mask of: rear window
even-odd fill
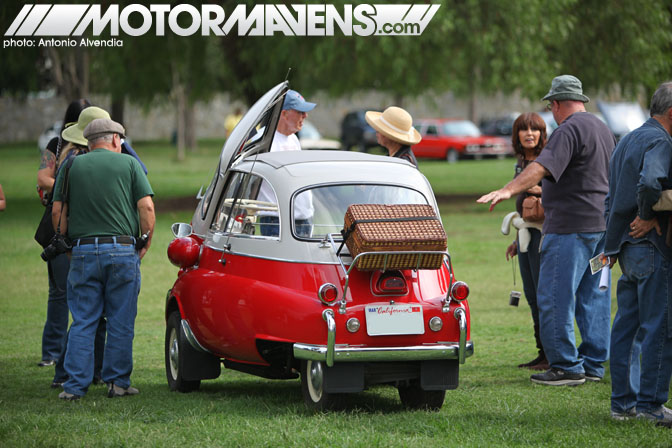
[[[339,233],[344,224],[344,217],[348,207],[353,204],[428,204],[426,197],[416,190],[400,186],[365,184],[350,184],[346,185],[339,185],[323,186],[303,191],[294,196],[292,205],[293,215],[293,234],[300,238],[310,238],[321,239],[330,233]]]

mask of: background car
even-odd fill
[[[603,117],[603,121],[605,121],[618,140],[631,131],[641,126],[647,120],[648,116],[639,104],[635,102],[610,102],[598,101],[597,106]]]
[[[272,379],[300,379],[304,400],[309,409],[331,409],[345,394],[358,392],[375,385],[388,385],[397,388],[402,403],[409,408],[438,410],[443,404],[446,390],[458,387],[460,364],[473,354],[467,284],[456,279],[448,250],[405,249],[374,254],[383,262],[375,270],[359,269],[370,254],[351,254],[341,234],[350,204],[395,205],[432,211],[426,220],[443,227],[431,186],[422,173],[404,161],[388,157],[341,151],[306,151],[268,152],[288,85],[286,81],[272,89],[251,107],[224,145],[218,167],[189,224],[174,224],[175,240],[169,244],[168,258],[181,269],[166,298],[165,367],[170,389],[185,392],[196,390],[204,379],[218,378],[222,367]],[[390,268],[392,261],[402,259],[405,265]],[[431,258],[437,262],[434,267],[423,264]],[[387,238],[397,243],[402,237]],[[426,230],[430,223],[420,225]]]
[[[513,155],[513,151],[510,141],[501,137],[482,135],[477,126],[469,120],[457,119],[438,119],[422,119],[416,121],[415,126],[422,136],[422,140],[418,144],[413,146],[412,149],[416,157],[427,158],[437,158],[446,160],[450,163],[455,163],[458,159],[467,157],[480,158],[487,156],[503,157]]]
[[[350,150],[353,148],[361,152],[365,152],[374,147],[379,146],[376,137],[376,131],[366,122],[365,117],[366,110],[356,110],[346,114],[341,123],[341,142],[343,150]],[[368,109],[372,111],[377,109]]]
[[[47,145],[50,140],[55,137],[58,137],[61,131],[63,124],[61,120],[55,122],[50,126],[39,136],[37,144],[40,151],[46,148]]]
[[[305,150],[310,150],[314,149],[321,150],[339,150],[341,146],[340,142],[336,140],[323,138],[321,134],[315,126],[311,122],[304,120],[302,128],[297,134],[298,137],[301,144],[301,148]]]
[[[515,119],[521,114],[517,113],[512,113],[504,116],[484,119],[480,121],[479,128],[482,134],[489,135],[500,136],[510,138],[512,134],[512,130]]]

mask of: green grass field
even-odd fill
[[[672,447],[672,432],[640,421],[614,422],[609,417],[610,376],[600,383],[571,388],[554,388],[530,384],[529,373],[514,366],[535,356],[531,317],[523,300],[518,308],[508,306],[508,295],[513,286],[511,263],[505,262],[504,251],[511,238],[499,234],[502,216],[513,208],[512,202],[499,205],[493,214],[471,200],[511,179],[513,160],[464,161],[454,165],[422,161],[419,168],[429,177],[438,195],[458,198],[440,205],[457,277],[471,285],[470,302],[475,353],[460,370],[460,388],[448,392],[441,412],[408,412],[401,407],[395,388],[379,387],[351,397],[346,411],[314,415],[304,410],[299,381],[271,381],[223,369],[220,379],[204,382],[200,391],[186,395],[169,391],[164,370],[164,300],[178,270],[167,261],[166,248],[171,239],[170,224],[177,221],[189,222],[193,210],[176,210],[166,198],[193,196],[213,175],[221,142],[206,142],[182,164],[175,162],[175,148],[162,143],[134,145],[150,170],[150,179],[156,194],[158,215],[154,244],[142,263],[143,281],[135,333],[133,384],[141,390],[140,396],[107,400],[104,387],[93,386],[79,403],[62,402],[50,387],[53,368],[38,368],[42,329],[46,312],[47,286],[46,264],[39,257],[41,249],[31,238],[43,210],[35,193],[35,172],[40,158],[33,144],[0,147],[0,180],[8,200],[8,209],[0,215],[0,446],[322,446],[426,447],[431,446],[529,446]],[[523,290],[519,278],[514,289]]]

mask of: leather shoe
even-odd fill
[[[108,386],[108,398],[112,398],[119,397],[135,395],[139,394],[139,390],[136,388],[130,386],[125,389],[110,383]]]
[[[59,393],[58,398],[63,400],[70,401],[75,401],[80,400],[81,396],[63,391]]]
[[[44,360],[40,361],[37,365],[39,367],[44,367],[51,366],[55,365],[56,362],[57,361],[49,359],[51,360]]]

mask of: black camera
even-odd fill
[[[517,291],[511,291],[509,301],[509,305],[517,307],[519,303],[520,298],[522,294],[521,292]]]
[[[49,261],[53,259],[59,255],[67,252],[72,249],[72,245],[70,239],[64,235],[56,233],[52,238],[49,244],[43,251],[41,254],[41,258],[45,261]]]

